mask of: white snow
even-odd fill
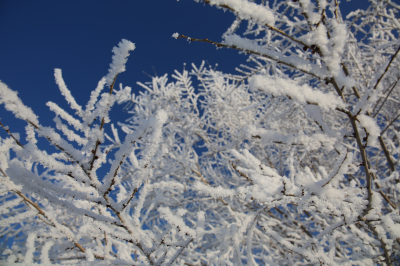
[[[299,85],[292,81],[288,79],[264,75],[255,75],[249,79],[249,85],[252,90],[260,90],[268,94],[271,94],[275,96],[287,96],[303,104],[311,103],[316,104],[322,109],[326,111],[330,110],[334,110],[337,108],[345,108],[346,106],[344,102],[336,95],[331,92],[327,93],[321,92],[320,90],[314,89],[307,85],[308,84]]]
[[[105,76],[107,86],[111,86],[113,82],[116,75],[126,70],[125,65],[127,61],[127,57],[129,56],[129,51],[134,50],[135,48],[135,44],[125,39],[121,39],[123,40],[118,44],[118,47],[114,47],[111,51],[115,54],[112,57],[112,62],[110,65],[109,73]]]
[[[365,114],[361,114],[357,116],[357,118],[360,123],[362,127],[364,127],[368,134],[369,134],[368,139],[368,145],[372,147],[379,147],[378,140],[378,138],[380,135],[381,130],[374,119],[372,117],[364,115]]]
[[[237,16],[243,19],[250,19],[262,25],[267,24],[270,26],[274,26],[275,22],[274,14],[269,8],[265,6],[261,6],[251,2],[244,0],[210,0],[209,3],[210,5],[223,6],[221,7],[227,6],[231,9],[233,9]]]
[[[172,37],[176,39],[179,37],[179,33],[177,32],[173,34]]]

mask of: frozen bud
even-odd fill
[[[179,33],[177,32],[173,34],[172,37],[176,39],[179,37]]]

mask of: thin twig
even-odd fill
[[[374,85],[374,90],[376,89],[380,82],[388,71],[390,67],[390,66],[399,52],[400,50],[400,45],[398,49],[396,52],[392,57],[389,63],[385,69],[384,73],[381,76],[378,80],[375,86]]]
[[[396,205],[390,201],[389,197],[382,191],[379,191],[379,192],[384,199],[385,199],[387,203],[391,205],[394,209],[397,209]],[[377,178],[375,174],[373,173],[372,172],[372,176],[375,181]],[[380,184],[375,182],[375,184],[378,188],[379,189],[381,188]]]
[[[332,178],[328,180],[327,181],[324,185],[321,186],[324,187],[330,183],[337,174],[338,172],[339,174],[340,167],[335,175],[332,175]],[[342,166],[343,164],[347,158],[348,154],[348,149],[346,155],[341,164]]]
[[[106,200],[108,204],[107,207],[111,209],[113,211],[120,221],[122,225],[122,229],[123,228],[132,236],[136,243],[134,243],[131,239],[130,243],[131,243],[139,248],[144,255],[145,255],[148,260],[150,264],[150,265],[154,265],[154,264],[150,256],[150,254],[146,253],[143,247],[139,241],[139,240],[134,238],[134,234],[132,230],[126,225],[126,223],[121,214],[121,211],[117,211],[112,205],[110,199],[106,196],[108,195],[103,195],[104,199]]]
[[[94,150],[92,159],[90,165],[89,171],[91,171],[93,168],[94,162],[96,159],[96,155],[98,148],[99,144],[100,146],[100,142],[101,141],[97,140],[95,145],[95,149]],[[110,93],[109,91],[110,96],[112,95],[114,84],[115,86],[116,79],[118,75],[117,73],[116,76],[114,78],[113,82],[110,87]],[[102,121],[100,127],[100,131],[102,130],[105,123],[105,119],[103,116]],[[89,177],[91,180],[91,177],[89,173]]]
[[[138,188],[135,188],[131,195],[132,196],[130,196],[128,201],[122,205],[124,207],[120,210],[122,211],[128,206],[130,202],[133,198],[138,190]]]
[[[251,182],[252,186],[253,185],[253,181],[247,176],[243,173],[237,169],[237,167],[233,164],[235,163],[231,163],[234,170],[236,170],[241,176],[245,178],[250,182]]]
[[[19,191],[17,190],[11,190],[22,198],[32,206],[38,211],[40,215],[47,218],[47,216],[45,212],[38,206],[38,204],[33,202]],[[80,251],[84,253],[86,252],[85,248],[81,246],[78,242],[74,242],[74,244]],[[98,259],[104,260],[104,257],[94,254],[94,257]],[[53,227],[57,227],[53,224],[52,225]],[[5,173],[2,170],[3,174]]]
[[[400,112],[386,127],[383,131],[382,129],[380,136],[381,135],[396,121],[400,116]]]
[[[54,143],[52,139],[48,137],[45,137],[50,143],[52,145],[63,152],[64,152],[65,156],[66,155],[71,159],[77,163],[83,171],[88,177],[91,181],[92,180],[90,176],[82,164],[77,159],[72,156],[74,155],[69,154],[64,148],[55,143]],[[30,120],[26,120],[29,124],[33,126],[36,130],[41,131],[41,128],[37,125],[31,121]]]
[[[208,43],[216,45],[218,47],[230,48],[248,53],[258,55],[272,60],[276,62],[287,66],[301,71],[306,74],[308,74],[319,79],[321,79],[321,77],[317,76],[317,74],[310,72],[305,69],[300,69],[293,64],[288,62],[283,61],[266,54],[264,54],[250,50],[240,48],[234,45],[228,45],[212,41],[206,38],[204,39],[191,38],[182,34],[176,39],[183,38],[184,38],[191,41],[195,41]]]
[[[267,24],[263,24],[271,30],[276,32],[289,39],[301,45],[301,46],[306,47],[317,52],[319,52],[319,50],[317,49],[315,49],[310,46],[302,41],[297,39],[281,30],[273,26],[266,23]],[[217,5],[219,4],[216,5],[227,9],[231,11],[236,14],[238,14],[238,11],[226,4]],[[204,3],[209,4],[210,4],[210,1],[208,0],[204,0]]]
[[[373,116],[373,118],[375,118],[382,108],[387,100],[389,96],[394,89],[397,85],[399,81],[399,79],[398,79],[395,84],[394,84],[390,90],[387,94],[383,102],[377,111]]]
[[[210,183],[206,180],[204,178],[200,172],[193,170],[195,169],[191,169],[192,171],[200,177],[203,183],[210,186]],[[218,198],[224,205],[228,205],[229,204],[220,197]],[[196,166],[199,168],[199,165]],[[198,170],[200,171],[200,169]]]
[[[15,138],[8,128],[9,127],[4,126],[0,121],[0,124],[5,130],[14,140],[20,147],[24,148],[24,146],[18,141],[19,140]]]
[[[337,22],[339,23],[339,14],[338,9],[339,11],[339,5],[338,0],[335,0],[335,11],[334,11]]]

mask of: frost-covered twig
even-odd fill
[[[188,37],[182,34],[176,39],[184,38],[190,41],[206,42],[215,45],[219,48],[220,47],[229,48],[245,52],[249,54],[252,54],[264,57],[274,61],[277,63],[286,65],[286,66],[301,70],[303,72],[310,75],[323,79],[326,77],[326,73],[323,69],[319,69],[319,67],[308,64],[299,67],[289,58],[282,56],[278,53],[272,51],[262,50],[262,52],[256,52],[257,49],[253,50],[246,47],[247,46],[241,47],[237,46],[234,44],[226,42],[227,43],[220,43],[207,39],[199,39]],[[301,63],[306,63],[305,61]]]
[[[374,90],[377,89],[378,86],[381,81],[384,77],[388,71],[392,63],[400,51],[400,45],[397,50],[393,55],[390,60],[384,71],[379,78],[376,83],[374,87]]]

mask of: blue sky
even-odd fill
[[[213,65],[218,62],[218,69],[226,72],[235,73],[235,68],[247,58],[234,50],[222,49],[217,50],[214,46],[203,43],[189,43],[182,39],[176,40],[170,37],[173,33],[178,32],[196,38],[206,38],[218,41],[234,19],[234,14],[190,0],[113,0],[77,0],[61,1],[39,0],[35,1],[27,0],[1,0],[0,5],[0,33],[2,37],[0,53],[0,79],[12,89],[18,91],[21,98],[26,105],[31,107],[39,117],[41,124],[45,126],[53,125],[52,120],[54,116],[45,105],[50,100],[69,110],[54,81],[54,68],[61,68],[65,82],[79,104],[85,105],[91,92],[96,86],[101,77],[107,74],[112,54],[111,50],[123,37],[135,43],[137,48],[132,52],[127,65],[127,71],[118,76],[117,83],[122,82],[124,86],[130,86],[134,92],[142,88],[135,84],[139,81],[144,82],[150,80],[142,71],[154,75],[153,66],[158,75],[171,74],[175,69],[182,70],[183,63],[199,65],[203,59]],[[22,130],[25,123],[16,121],[4,108],[0,106],[0,116],[2,123],[8,125],[13,133]],[[344,15],[351,11],[368,4],[368,0],[353,0],[349,2],[344,0],[341,6]],[[117,106],[112,113],[113,122],[121,121],[129,116],[122,112],[122,106]],[[5,136],[5,132],[1,131],[0,136]]]

